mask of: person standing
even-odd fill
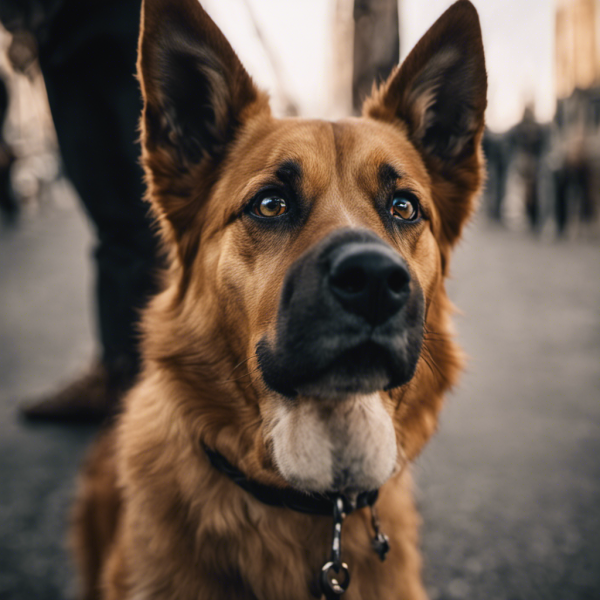
[[[97,324],[101,354],[88,371],[64,387],[26,404],[20,410],[28,420],[99,421],[115,411],[123,394],[131,385],[140,367],[137,327],[139,311],[156,287],[155,274],[161,261],[144,194],[143,172],[139,163],[138,121],[141,110],[141,96],[135,73],[141,0],[0,0],[0,20],[8,30],[18,35],[27,31],[35,40],[64,166],[94,226],[97,242],[94,253],[96,273]]]

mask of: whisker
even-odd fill
[[[439,374],[438,374],[437,370],[433,367],[428,358],[423,353],[422,358],[423,362],[425,363],[431,372],[433,376],[437,378]]]
[[[430,369],[433,375],[437,375],[445,383],[447,383],[447,378],[435,360],[432,354],[430,349],[428,348],[427,344],[423,344],[423,352],[421,356]]]
[[[403,403],[405,396],[411,387],[412,382],[410,381],[405,384],[404,385],[397,403],[395,409],[397,411]]]
[[[423,339],[426,341],[439,343],[448,341],[449,339],[450,338],[440,337],[431,337],[427,334],[425,334]]]
[[[244,364],[253,358],[254,358],[258,355],[254,354],[239,362],[233,369],[227,379],[220,383],[224,383],[232,381],[237,381],[237,379],[230,379],[230,378],[237,369]],[[242,378],[248,375],[248,374],[241,376],[241,378]]]
[[[244,389],[248,389],[251,385],[253,385],[257,382],[259,378],[258,377],[251,379],[248,383],[248,384],[244,386]],[[254,373],[255,371],[251,372]]]
[[[402,385],[402,391],[399,399],[396,405],[396,409],[397,411],[404,402],[405,404],[405,397],[408,392],[413,392],[416,388],[416,383],[414,379],[412,379]],[[406,405],[410,407],[410,403]]]
[[[425,327],[424,330],[424,335],[426,336],[430,335],[435,336],[446,339],[450,339],[454,336],[446,332],[441,332],[430,330]]]
[[[260,370],[259,366],[256,367],[256,368],[236,378],[231,378],[224,381],[221,383],[226,383],[239,381],[245,378],[250,376]]]

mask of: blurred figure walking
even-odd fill
[[[524,189],[525,212],[532,230],[538,229],[540,224],[539,177],[540,162],[544,143],[544,134],[542,126],[536,120],[533,106],[529,104],[525,108],[522,119],[511,131],[511,135],[517,162]]]
[[[11,167],[15,159],[12,149],[5,139],[2,133],[3,127],[8,109],[9,101],[9,95],[5,81],[0,76],[0,214],[4,222],[10,225],[15,222],[19,212],[19,207],[14,195],[11,185],[10,174]]]

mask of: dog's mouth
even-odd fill
[[[370,340],[340,352],[323,370],[295,372],[281,371],[277,379],[269,379],[272,389],[279,392],[270,398],[275,416],[270,425],[269,434],[274,461],[280,473],[293,487],[309,492],[339,492],[349,495],[379,489],[400,465],[399,454],[389,397],[382,392],[396,382],[407,381],[415,370],[411,359],[408,363],[405,352],[399,352],[406,342],[400,339],[398,353],[394,354],[390,348]]]
[[[309,341],[307,351],[290,361],[284,353],[280,353],[264,339],[257,345],[258,364],[264,380],[272,390],[285,397],[308,396],[325,399],[336,399],[358,394],[366,394],[393,389],[409,381],[413,376],[422,345],[422,327],[418,324],[397,335],[387,333],[376,335],[366,333],[358,337],[359,341],[340,339],[333,335],[326,340],[324,348],[316,337]]]
[[[260,372],[267,386],[274,392],[275,415],[270,428],[275,460],[283,476],[293,485],[309,491],[364,491],[381,486],[393,471],[397,456],[394,426],[382,392],[406,384],[414,374],[422,346],[424,302],[422,293],[400,256],[375,235],[368,231],[342,230],[331,235],[301,258],[289,269],[282,291],[275,334],[266,335],[258,342],[256,350]]]
[[[302,381],[296,381],[295,391],[304,396],[312,396],[320,398],[343,398],[350,395],[362,393],[367,394],[390,387],[394,378],[394,374],[398,369],[394,362],[394,357],[389,348],[380,345],[370,339],[347,350],[343,351],[319,372],[315,372],[312,378],[306,378]]]

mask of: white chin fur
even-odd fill
[[[298,398],[293,403],[279,402],[270,436],[272,440],[275,460],[282,476],[294,487],[311,492],[343,491],[349,493],[378,489],[392,474],[396,465],[397,451],[395,432],[391,417],[384,408],[379,392],[366,395],[355,395],[333,401],[310,398]]]

